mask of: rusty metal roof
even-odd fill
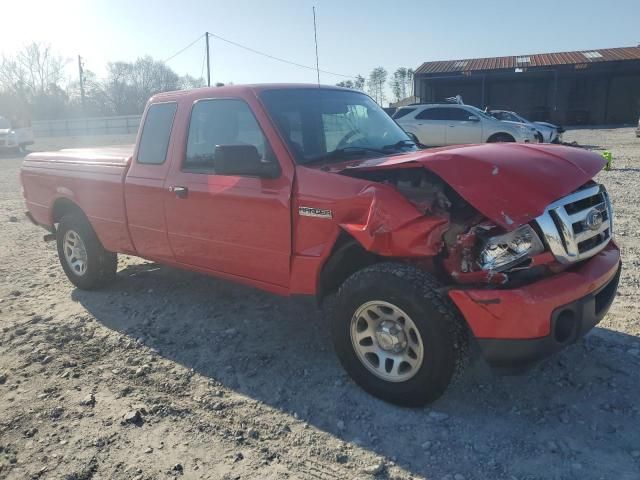
[[[640,60],[640,46],[627,47],[566,52],[521,55],[500,57],[467,59],[440,61],[425,62],[416,70],[416,74],[450,73],[472,71],[485,71],[503,69],[509,69],[533,67],[541,67],[559,65],[567,65],[614,61]]]

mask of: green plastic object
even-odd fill
[[[612,167],[612,155],[610,151],[606,151],[602,152],[602,157],[606,160],[606,164],[603,170],[610,171]]]

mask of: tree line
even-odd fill
[[[394,102],[414,95],[414,70],[410,68],[401,67],[394,71],[390,79],[387,70],[382,67],[376,67],[370,73],[367,79],[358,74],[353,80],[340,81],[335,85],[355,89],[367,92],[378,104],[383,105],[387,100],[387,81],[392,93]]]
[[[68,81],[63,73],[70,61],[56,54],[48,44],[32,43],[12,56],[3,56],[0,62],[0,116],[41,120],[78,117],[141,114],[149,97],[159,92],[200,87],[205,85],[203,78],[196,78],[189,75],[180,76],[163,62],[148,56],[141,57],[132,62],[108,62],[106,76],[100,79],[91,70],[83,68],[83,84],[81,88],[79,79]],[[400,67],[390,77],[384,67],[375,67],[367,78],[357,75],[354,79],[340,82],[336,85],[366,91],[380,105],[387,101],[387,85],[395,101],[413,95],[413,69]]]
[[[49,45],[34,42],[12,56],[4,56],[0,61],[0,115],[11,117],[27,117],[35,120],[95,116],[141,114],[150,96],[163,91],[203,87],[205,80],[188,75],[180,76],[163,62],[156,60],[149,56],[141,57],[132,62],[108,62],[106,78],[100,79],[90,69],[83,69],[83,90],[79,80],[66,81],[64,71],[69,61],[55,54]]]

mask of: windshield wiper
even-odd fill
[[[304,162],[304,165],[308,165],[312,164],[337,160],[344,160],[347,156],[354,155],[360,155],[372,152],[381,156],[388,155],[389,152],[382,149],[378,149],[374,148],[357,146],[350,146],[337,149],[322,155],[319,157]]]
[[[393,144],[382,146],[383,150],[396,149],[407,146],[417,146],[415,142],[413,140],[405,139],[406,140],[401,140]]]

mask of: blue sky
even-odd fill
[[[101,75],[107,61],[132,60],[147,53],[160,60],[169,57],[207,30],[242,44],[299,63],[314,66],[314,51],[312,5],[317,8],[320,68],[347,75],[367,74],[376,66],[383,66],[390,72],[401,66],[416,67],[423,61],[640,45],[640,0],[580,1],[420,1],[276,0],[272,1],[164,0],[151,1],[97,0],[44,0],[40,1],[20,0],[3,5],[3,25],[0,31],[0,53],[7,54],[34,40],[50,43],[56,51],[69,59],[68,75],[76,75],[75,57],[81,53],[88,68]],[[315,72],[270,60],[212,38],[212,81],[241,83],[258,82],[315,82]],[[167,63],[179,73],[201,76],[204,54],[204,38]],[[321,81],[328,84],[340,81],[341,77],[322,74]]]

